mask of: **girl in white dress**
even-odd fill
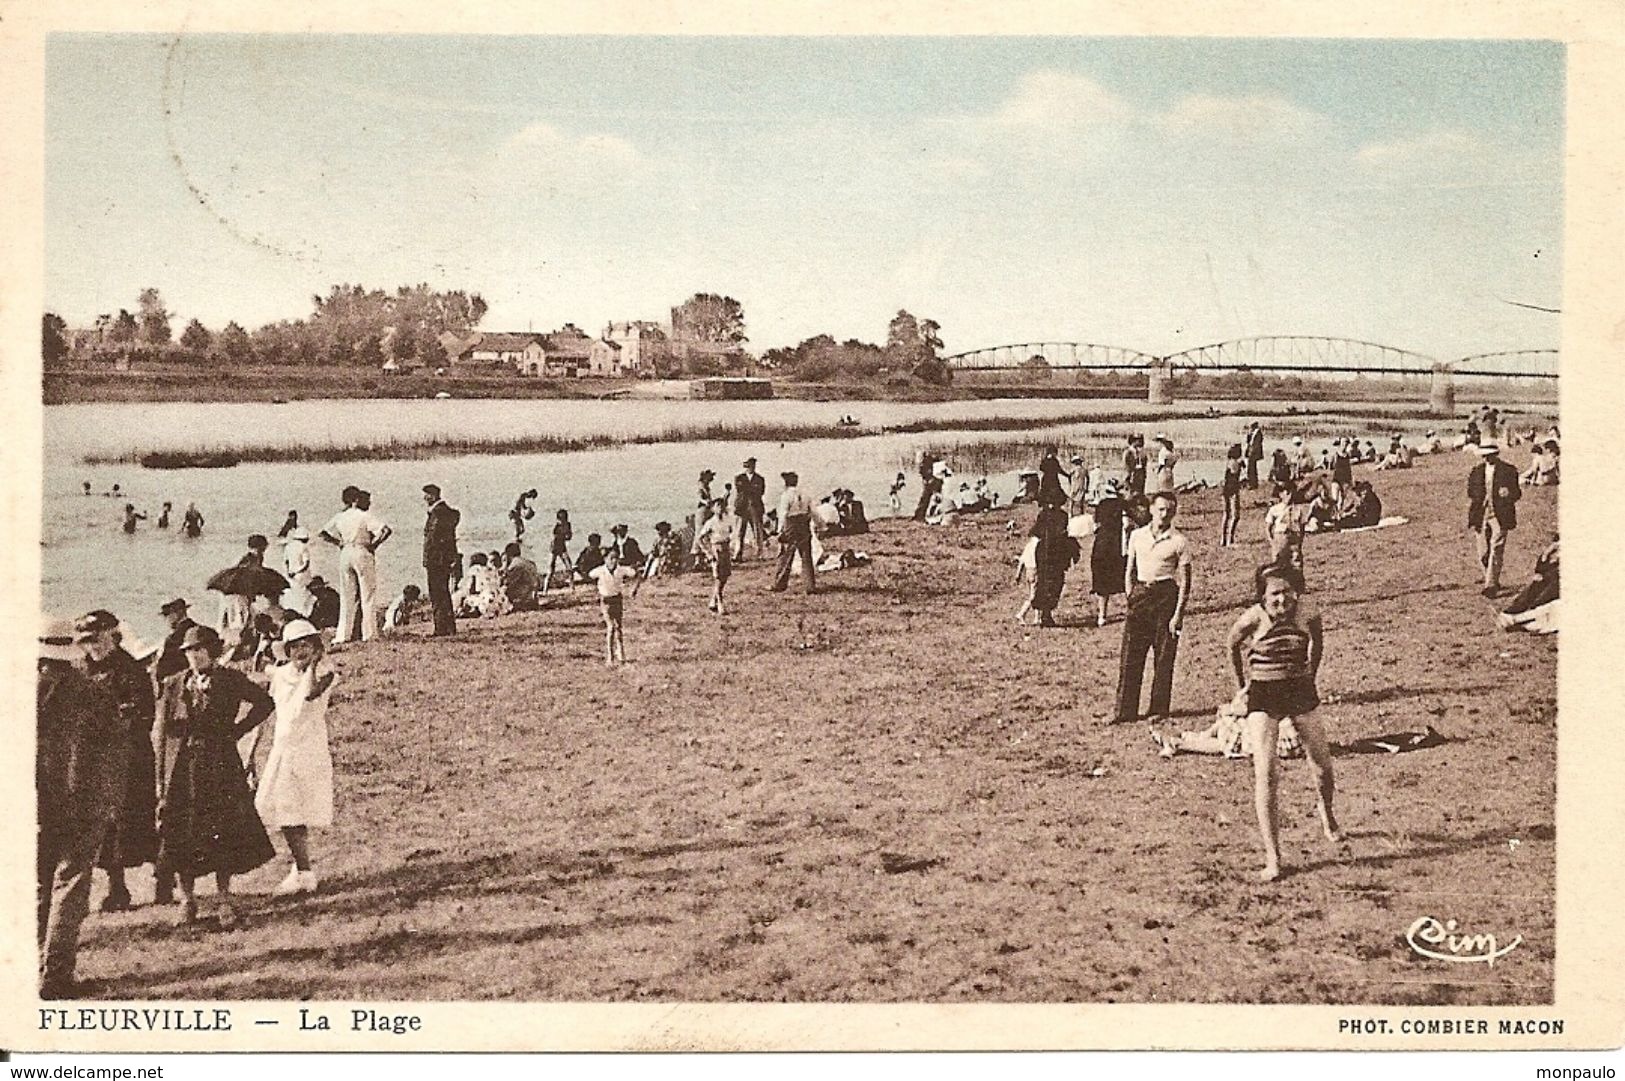
[[[269,690],[276,707],[273,744],[258,785],[255,806],[264,826],[282,831],[295,865],[273,892],[282,895],[316,892],[318,882],[308,848],[308,827],[330,827],[333,814],[333,787],[326,712],[335,674],[322,664],[323,640],[319,631],[306,620],[294,619],[285,626],[282,639],[289,661],[271,670]]]

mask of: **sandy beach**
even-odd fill
[[[1282,782],[1284,880],[1268,887],[1252,881],[1260,859],[1248,763],[1190,756],[1159,760],[1144,725],[1108,726],[1123,615],[1095,628],[1085,562],[1070,575],[1057,629],[1015,625],[1014,561],[1033,509],[994,512],[939,528],[885,520],[850,544],[872,555],[872,565],[821,577],[818,595],[770,594],[762,561],[737,569],[724,618],[706,611],[706,579],[655,579],[627,607],[628,667],[605,669],[598,607],[585,588],[545,612],[470,622],[448,643],[412,634],[337,654],[341,683],[330,712],[339,802],[335,827],[312,837],[323,890],[301,901],[271,898],[284,857],[239,881],[242,928],[177,930],[167,907],[89,918],[78,970],[102,998],[481,1000],[1536,1003],[1552,1002],[1557,641],[1498,631],[1464,530],[1467,456],[1445,452],[1406,472],[1369,474],[1398,528],[1307,539],[1307,581],[1327,627],[1320,714],[1334,743],[1434,726],[1449,743],[1401,754],[1339,754],[1336,766],[1343,849],[1320,838],[1306,763],[1285,763]],[[1202,729],[1231,692],[1223,637],[1251,596],[1251,570],[1265,558],[1261,497],[1248,497],[1240,547],[1219,549],[1219,495],[1188,496],[1178,519],[1197,550],[1195,589],[1174,683],[1175,724]],[[1406,930],[1427,915],[1522,944],[1493,966],[1429,961],[1406,945]],[[1521,586],[1556,524],[1557,489],[1528,490],[1507,557],[1507,584]],[[131,874],[137,901],[151,899],[145,871]]]

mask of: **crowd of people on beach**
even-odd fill
[[[1267,883],[1280,877],[1277,759],[1306,755],[1310,760],[1324,833],[1335,842],[1341,838],[1333,807],[1335,787],[1326,733],[1313,712],[1319,701],[1315,684],[1324,647],[1319,607],[1305,599],[1305,537],[1404,525],[1406,517],[1388,514],[1371,481],[1353,476],[1356,463],[1376,470],[1413,468],[1417,455],[1443,453],[1446,444],[1430,429],[1416,448],[1395,432],[1384,455],[1350,435],[1336,436],[1315,457],[1300,434],[1272,452],[1266,472],[1264,428],[1256,420],[1225,453],[1219,547],[1236,546],[1243,516],[1243,492],[1271,485],[1261,527],[1268,556],[1253,575],[1254,602],[1233,622],[1226,645],[1236,688],[1205,731],[1168,732],[1174,673],[1194,571],[1191,545],[1174,525],[1182,491],[1172,439],[1158,434],[1154,459],[1138,432],[1128,437],[1118,471],[1074,457],[1069,471],[1053,446],[1024,478],[1017,500],[1039,505],[1017,564],[1016,581],[1026,586],[1015,620],[1053,627],[1068,575],[1088,544],[1089,591],[1096,601],[1085,621],[1104,628],[1113,596],[1126,596],[1113,724],[1146,721],[1160,756],[1197,753],[1253,758],[1255,806],[1266,861],[1258,876]],[[1475,412],[1451,446],[1478,458],[1467,477],[1468,525],[1483,574],[1483,594],[1499,598],[1506,537],[1515,527],[1521,475],[1501,459],[1498,438],[1531,446],[1534,457],[1521,479],[1557,484],[1558,432],[1514,434],[1493,407]],[[1551,633],[1557,627],[1558,545],[1555,537],[1537,561],[1534,578],[1496,618],[1502,628]],[[1153,663],[1148,712],[1140,711],[1147,658]]]
[[[380,592],[376,554],[396,533],[360,487],[343,488],[339,507],[313,535],[290,509],[275,536],[252,534],[237,561],[202,582],[221,597],[218,617],[205,626],[184,596],[159,606],[170,630],[157,648],[142,648],[116,614],[99,608],[72,620],[46,619],[39,638],[37,783],[40,802],[38,883],[42,997],[73,996],[77,943],[96,868],[107,874],[104,913],[133,906],[127,872],[150,866],[156,904],[175,904],[180,924],[201,924],[197,879],[215,877],[212,928],[237,924],[231,881],[276,859],[273,831],[288,849],[289,869],[272,893],[291,899],[320,889],[309,832],[333,823],[334,779],[326,716],[338,675],[329,657],[428,620],[428,637],[456,636],[459,621],[570,607],[578,587],[595,596],[603,622],[605,664],[625,664],[625,609],[652,580],[702,576],[710,611],[723,616],[734,566],[777,545],[769,589],[782,593],[799,572],[810,595],[820,573],[865,564],[869,556],[845,544],[871,529],[864,503],[844,486],[815,497],[786,469],[775,507],[768,507],[766,479],[753,456],[718,490],[715,471],[703,470],[679,524],[659,521],[646,548],[622,522],[586,535],[580,546],[568,508],[557,508],[550,530],[533,530],[539,491],[526,488],[507,511],[514,538],[499,549],[465,553],[459,539],[460,515],[436,484],[423,485],[422,584],[408,583],[386,605]],[[1281,874],[1276,803],[1278,756],[1305,753],[1313,766],[1324,832],[1337,839],[1332,766],[1325,733],[1313,715],[1324,635],[1320,615],[1305,598],[1305,536],[1402,524],[1352,467],[1408,468],[1416,455],[1445,450],[1433,431],[1414,449],[1397,433],[1384,456],[1350,436],[1335,437],[1316,458],[1299,435],[1267,457],[1263,427],[1255,421],[1225,453],[1221,546],[1240,544],[1243,492],[1270,485],[1261,527],[1269,556],[1254,578],[1256,601],[1233,622],[1227,644],[1237,691],[1207,731],[1164,732],[1193,575],[1193,548],[1175,525],[1181,495],[1208,485],[1179,475],[1180,459],[1169,436],[1127,438],[1119,468],[1048,450],[1006,503],[985,478],[944,495],[953,470],[934,452],[920,453],[914,520],[931,523],[1008,507],[1037,506],[1016,571],[1026,590],[1016,619],[1053,627],[1070,568],[1087,560],[1092,624],[1106,626],[1115,596],[1126,597],[1114,723],[1149,721],[1159,753],[1252,754],[1266,882]],[[1517,434],[1481,410],[1453,443],[1480,456],[1468,479],[1469,520],[1489,596],[1496,596],[1521,484],[1557,484],[1557,432]],[[1558,554],[1555,537],[1537,562],[1536,578],[1499,617],[1508,629],[1555,630]],[[1498,438],[1528,444],[1536,455],[1523,475],[1499,458]],[[337,583],[312,573],[312,543],[336,548]],[[888,493],[891,512],[901,518],[910,478],[899,472]],[[1147,661],[1152,667],[1149,713],[1139,709]],[[183,520],[202,530],[202,516],[190,505]]]
[[[423,586],[409,582],[385,605],[380,592],[377,553],[396,534],[362,487],[344,487],[339,509],[313,534],[290,509],[275,536],[250,534],[238,559],[203,581],[221,600],[212,624],[198,621],[186,597],[169,599],[158,608],[170,630],[159,647],[146,647],[112,611],[97,609],[72,620],[46,618],[39,639],[37,787],[40,795],[38,930],[43,998],[72,996],[79,929],[87,914],[94,871],[107,875],[103,913],[133,907],[126,872],[150,866],[156,904],[175,904],[178,923],[228,929],[238,922],[231,881],[276,858],[269,831],[281,834],[291,868],[272,893],[293,898],[319,889],[308,831],[332,824],[334,780],[325,713],[338,677],[328,656],[430,620],[429,637],[456,635],[458,619],[488,619],[571,604],[578,586],[596,596],[604,624],[605,663],[625,664],[625,609],[650,579],[702,575],[710,584],[707,608],[725,615],[725,587],[739,561],[767,558],[770,540],[778,543],[770,589],[782,593],[799,572],[808,594],[817,592],[817,574],[868,563],[868,554],[835,545],[870,531],[864,502],[844,486],[816,499],[802,490],[797,472],[785,470],[776,507],[767,507],[767,479],[750,456],[730,483],[713,492],[714,470],[700,473],[696,500],[677,526],[660,521],[646,549],[623,522],[587,535],[578,547],[569,509],[560,507],[545,538],[547,569],[527,554],[525,538],[540,494],[533,487],[520,494],[507,514],[515,538],[498,550],[464,553],[457,534],[461,517],[433,483],[424,485]],[[337,583],[313,573],[312,544],[336,548]],[[213,913],[203,921],[195,882],[211,874],[216,884]],[[198,536],[203,515],[188,505],[182,531]],[[125,530],[132,531],[147,517],[126,504]],[[168,529],[171,505],[166,503],[157,526]]]

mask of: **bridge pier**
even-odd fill
[[[1430,390],[1429,407],[1430,414],[1436,417],[1455,417],[1455,403],[1453,377],[1450,367],[1444,364],[1435,364],[1432,369],[1432,378]]]
[[[1171,363],[1157,362],[1148,366],[1148,383],[1147,402],[1154,405],[1166,405],[1173,403],[1173,371]]]

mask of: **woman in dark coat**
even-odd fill
[[[215,664],[222,648],[219,636],[209,628],[193,627],[181,643],[189,668],[165,680],[158,705],[159,728],[164,738],[164,783],[158,814],[160,874],[177,874],[184,901],[180,921],[187,924],[198,918],[193,883],[199,875],[214,873],[222,905],[221,926],[230,926],[236,921],[230,900],[230,877],[256,869],[276,854],[257,815],[236,741],[268,718],[275,709],[271,696],[243,673]]]
[[[1067,495],[1061,480],[1064,471],[1055,447],[1049,447],[1039,465],[1040,480],[1038,502],[1043,507],[1061,507],[1067,503]]]
[[[157,861],[155,758],[152,742],[155,707],[152,680],[146,668],[122,648],[117,616],[99,609],[80,618],[75,625],[76,637],[83,641],[86,655],[84,673],[115,705],[120,729],[127,737],[125,787],[121,804],[99,852],[98,865],[106,871],[110,888],[100,907],[102,912],[123,911],[132,907],[124,870]],[[158,880],[158,894],[161,900],[168,883]]]
[[[1125,524],[1128,508],[1121,496],[1115,481],[1107,480],[1102,498],[1094,510],[1095,525],[1090,556],[1091,593],[1097,597],[1097,626],[1105,626],[1110,598],[1124,592],[1125,562]]]
[[[1049,627],[1056,626],[1052,613],[1058,606],[1068,569],[1076,562],[1080,554],[1079,544],[1067,533],[1068,517],[1060,506],[1045,506],[1040,509],[1031,533],[1038,541],[1035,557],[1035,582],[1031,607],[1039,613],[1039,625]]]

